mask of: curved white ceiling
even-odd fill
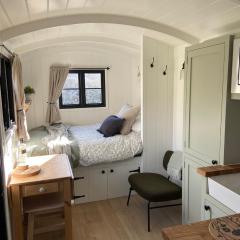
[[[82,23],[114,23],[142,27],[162,32],[191,43],[204,39],[225,33],[240,28],[240,0],[0,0],[0,40],[5,41],[22,34],[26,34],[37,30],[54,27]]]
[[[84,23],[106,23],[126,25],[144,28],[167,34],[174,37],[178,38],[184,41],[189,43],[193,43],[198,42],[198,39],[190,34],[186,33],[182,31],[167,25],[145,19],[127,16],[122,15],[104,14],[94,14],[91,13],[87,14],[80,14],[61,16],[32,21],[22,24],[0,31],[1,40],[5,41],[16,36],[43,29],[48,28],[59,26],[63,26]]]

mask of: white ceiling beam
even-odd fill
[[[121,15],[105,14],[77,14],[75,15],[68,15],[60,16],[38,20],[26,23],[11,27],[7,29],[0,31],[1,41],[6,41],[11,38],[24,34],[35,31],[43,29],[52,27],[69,25],[73,24],[90,23],[107,23],[120,24],[134,26],[153,30],[159,32],[167,34],[192,44],[200,41],[199,39],[187,33],[167,25],[145,19],[134,17]]]

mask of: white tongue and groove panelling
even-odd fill
[[[148,37],[143,37],[143,44],[142,61],[143,67],[143,105],[142,109],[143,113],[143,143],[144,147],[143,156],[143,171],[152,172],[158,172],[163,173],[163,167],[162,162],[165,152],[172,149],[173,123],[173,52],[173,48],[166,44]],[[150,65],[152,61],[154,56],[154,65],[152,68]],[[162,74],[167,66],[166,75]]]
[[[200,39],[204,39],[216,35],[222,34],[223,32],[232,31],[239,26],[240,16],[240,1],[236,0],[120,0],[122,1],[116,0],[0,0],[0,31],[20,24],[33,21],[37,19],[42,19],[73,14],[90,13],[95,13],[114,14],[132,16],[154,21],[165,24],[183,31]]]

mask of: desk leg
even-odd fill
[[[13,235],[13,239],[16,240],[24,240],[23,222],[22,209],[22,200],[21,195],[20,186],[16,185],[17,186],[11,186],[11,190],[12,206],[12,211],[11,211],[13,230],[12,229]]]
[[[72,211],[71,207],[72,193],[72,188],[71,179],[67,179],[65,180],[64,181],[64,206],[65,224],[65,240],[72,240]]]

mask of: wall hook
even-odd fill
[[[164,71],[163,70],[163,75],[167,75],[167,64]]]
[[[154,62],[155,60],[153,56],[152,63],[150,65],[151,68],[155,67],[154,66]]]

